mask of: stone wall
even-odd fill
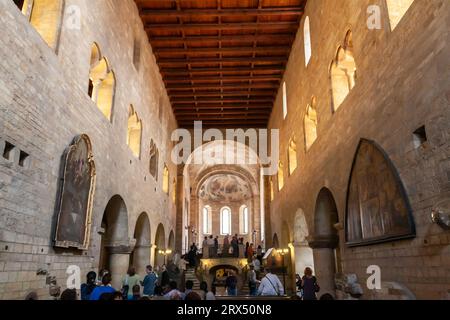
[[[14,155],[7,160],[0,156],[0,299],[22,299],[29,291],[36,290],[41,298],[46,298],[49,292],[45,275],[37,275],[37,269],[47,270],[49,276],[56,276],[59,285],[66,286],[66,270],[69,265],[81,266],[83,281],[85,272],[98,267],[100,244],[99,228],[106,205],[115,194],[124,198],[128,213],[128,238],[133,238],[136,221],[142,212],[147,213],[151,227],[151,237],[153,244],[158,223],[164,224],[166,239],[175,224],[175,205],[172,200],[172,186],[169,196],[162,192],[162,174],[164,163],[168,165],[170,173],[170,186],[177,172],[170,160],[170,133],[177,127],[165,89],[133,0],[104,0],[100,1],[78,0],[66,0],[60,38],[57,52],[51,49],[11,1],[0,1],[0,148],[3,152],[5,141],[15,145]],[[74,137],[82,133],[88,134],[92,142],[97,172],[97,180],[93,212],[93,223],[90,248],[85,252],[53,249],[52,241],[61,156]],[[91,47],[96,41],[115,73],[117,82],[112,121],[106,119],[87,94],[89,74]],[[128,111],[132,103],[143,123],[141,158],[136,158],[126,144]],[[160,150],[158,182],[149,173],[149,146],[152,138]],[[133,65],[133,50],[135,37],[141,42],[141,63],[138,69]],[[69,22],[73,13],[73,4],[80,8],[81,30],[74,29]],[[30,155],[24,167],[18,165],[19,149]]]
[[[447,299],[450,288],[450,233],[430,222],[431,209],[437,202],[450,197],[450,105],[449,34],[450,2],[443,0],[415,1],[395,29],[390,30],[385,0],[338,1],[330,0],[314,0],[307,3],[305,14],[311,20],[312,60],[305,68],[303,37],[303,18],[284,77],[287,84],[288,112],[287,119],[283,119],[281,89],[270,121],[269,128],[280,128],[281,160],[287,169],[287,143],[294,134],[297,141],[299,167],[289,178],[285,170],[285,185],[281,192],[275,191],[275,200],[270,204],[272,229],[268,239],[275,233],[281,236],[283,220],[294,226],[295,213],[301,208],[305,213],[310,236],[315,234],[314,216],[316,200],[320,190],[325,187],[331,190],[336,202],[340,223],[344,223],[348,179],[356,149],[361,138],[372,139],[383,148],[393,162],[405,187],[413,212],[417,235],[414,239],[391,242],[363,247],[348,248],[345,244],[345,230],[339,227],[340,253],[343,273],[356,273],[365,292],[363,299],[375,296],[365,287],[367,266],[380,265],[384,282],[394,281],[403,284],[419,299]],[[350,28],[353,33],[353,44],[357,70],[356,85],[336,112],[332,112],[329,68],[339,45],[343,45],[345,35]],[[313,96],[317,97],[318,125],[318,139],[306,153],[305,149],[303,124],[307,105]],[[367,26],[367,7],[375,4],[381,7],[382,30],[369,30]],[[414,143],[413,132],[425,124],[428,141],[418,148]]]

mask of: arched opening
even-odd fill
[[[168,247],[167,249],[171,250],[173,252],[175,249],[175,236],[173,231],[171,231],[169,235],[168,242]]]
[[[14,2],[24,15],[29,19],[30,23],[52,49],[56,50],[58,45],[61,26],[64,3],[64,0],[14,0]]]
[[[413,4],[414,0],[386,0],[389,17],[390,24],[392,32],[395,29],[411,6]]]
[[[137,113],[132,105],[130,105],[128,115],[128,123],[127,140],[127,144],[135,157],[140,158],[141,147],[142,129],[142,122]]]
[[[344,46],[339,47],[330,68],[330,74],[333,103],[333,111],[337,111],[349,93],[355,85],[356,81],[356,65],[353,50],[352,32],[348,31],[344,42]]]
[[[169,194],[169,170],[167,166],[168,165],[164,165],[163,174],[163,182],[162,189],[164,193]]]
[[[220,232],[222,236],[229,235],[231,235],[232,231],[232,221],[231,217],[232,213],[230,208],[228,207],[223,207],[220,211]]]
[[[249,209],[247,205],[242,205],[239,211],[239,234],[242,235],[248,235],[249,233]]]
[[[288,114],[288,106],[287,91],[287,87],[286,82],[283,82],[282,88],[283,96],[283,119],[287,119],[286,118]]]
[[[272,243],[272,247],[276,249],[276,248],[280,248],[280,246],[278,236],[276,232],[273,236]]]
[[[167,261],[164,255],[159,253],[160,250],[164,250],[163,251],[167,250],[165,239],[166,239],[164,227],[162,224],[159,224],[157,228],[156,234],[155,237],[155,252],[154,257],[155,255],[155,260],[154,265],[157,266],[161,266]]]
[[[316,202],[314,221],[314,238],[310,245],[313,249],[317,277],[321,280],[322,293],[328,293],[335,294],[335,286],[334,282],[335,274],[341,272],[341,264],[339,244],[339,237],[337,227],[339,221],[337,207],[333,195],[329,189],[323,188],[319,193]]]
[[[288,152],[289,173],[291,175],[293,174],[296,169],[298,165],[297,160],[297,146],[295,137],[292,137],[289,143]]]
[[[316,97],[312,97],[311,102],[307,107],[304,122],[305,140],[305,144],[306,150],[307,152],[317,139],[318,135],[317,133],[318,119],[316,105]]]
[[[130,259],[132,265],[136,268],[137,272],[141,275],[145,275],[146,266],[150,264],[151,260],[151,231],[150,222],[147,213],[142,213],[139,217],[136,223],[134,234],[134,239],[136,240],[136,244],[134,250]]]
[[[278,168],[278,190],[281,191],[283,189],[284,185],[284,170],[282,162],[280,160]]]
[[[305,60],[305,66],[309,66],[308,65],[312,56],[311,38],[310,29],[310,20],[308,16],[305,18],[304,27],[304,40]]]
[[[107,59],[102,56],[99,46],[95,42],[91,49],[90,68],[88,93],[91,98],[96,104],[99,109],[108,120],[111,121],[116,82],[114,71],[111,70]]]
[[[208,205],[207,205],[203,207],[202,212],[202,230],[204,235],[211,235],[212,233],[212,208]]]
[[[183,175],[183,180],[185,193],[184,197],[192,199],[188,202],[184,202],[185,209],[189,213],[183,222],[184,228],[184,236],[189,238],[189,244],[195,242],[201,247],[205,236],[217,235],[219,244],[218,256],[231,254],[230,244],[231,240],[230,235],[237,234],[239,238],[244,238],[244,242],[254,243],[255,247],[259,245],[264,246],[264,178],[261,173],[262,168],[257,155],[253,149],[239,142],[231,140],[216,140],[196,149],[187,157]],[[244,225],[242,218],[244,214],[248,215],[248,224]],[[249,209],[244,211],[240,209],[244,204]],[[243,227],[248,229],[247,233],[241,234]],[[244,249],[240,247],[239,252],[244,254]],[[224,240],[228,237],[228,241]]]
[[[117,286],[114,288],[120,288],[120,283],[121,279],[126,272],[128,268],[130,260],[130,243],[128,233],[128,213],[126,205],[122,197],[118,195],[116,195],[111,198],[106,207],[101,224],[101,248],[99,264],[99,270],[105,269],[111,272],[113,280],[113,285]]]

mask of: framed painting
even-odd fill
[[[395,167],[385,152],[373,141],[362,139],[359,144],[353,163],[348,186],[346,209],[346,218],[345,222],[346,242],[348,246],[359,246],[391,241],[415,237],[416,232],[411,209],[406,192]]]
[[[55,247],[70,248],[75,248],[81,250],[87,250],[89,246],[93,201],[95,189],[96,173],[91,141],[88,136],[83,134],[75,138],[73,142],[66,150],[63,156],[62,173],[62,179],[59,197],[56,231],[55,232]]]

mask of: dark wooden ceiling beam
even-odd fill
[[[160,65],[176,65],[183,64],[181,65],[192,64],[219,63],[254,63],[252,62],[261,63],[286,63],[287,59],[287,56],[269,56],[265,57],[255,57],[257,58],[249,57],[235,57],[221,58],[223,59],[217,58],[158,58],[156,62]]]
[[[248,84],[225,84],[222,86],[223,88],[244,89],[244,88],[259,89],[267,88],[271,89],[275,89],[279,88],[279,83],[276,84],[272,83],[255,83],[250,85]],[[209,83],[205,83],[201,84],[202,83],[194,85],[176,84],[168,84],[166,85],[166,89],[170,90],[175,89],[191,89],[195,90],[200,89],[198,90],[211,89],[217,89],[218,85],[216,84],[212,85]]]
[[[145,24],[145,31],[162,31],[195,30],[245,30],[268,29],[298,29],[298,22],[282,21],[270,21],[272,22],[256,23],[247,22],[245,23],[225,23],[219,24],[209,23],[177,24],[173,23],[157,24]]]
[[[224,84],[222,88],[244,89],[244,88],[259,89],[267,88],[272,89],[278,89],[279,87],[279,83],[255,83],[253,84]],[[177,89],[191,89],[195,90],[200,89],[198,90],[211,89],[216,89],[219,87],[216,84],[212,85],[209,83],[206,83],[202,84],[191,85],[179,84],[168,84],[166,85],[166,89],[170,90]]]
[[[212,105],[182,106],[173,106],[173,110],[207,110],[220,109],[218,110],[225,109],[237,109],[241,110],[252,109],[259,109],[261,110],[266,109],[270,109],[274,106],[271,104],[246,104],[232,105],[228,105],[224,104],[222,105],[218,104],[220,105]]]
[[[160,69],[161,75],[172,76],[176,75],[183,76],[189,76],[189,74],[198,74],[221,73],[252,72],[283,72],[285,69],[284,65],[277,65],[279,66],[257,67],[253,68],[243,67],[233,67],[229,68],[225,67],[223,69],[217,68],[200,68],[188,70],[184,69],[178,69],[164,68]]]
[[[168,55],[191,54],[214,53],[236,53],[240,54],[245,53],[254,53],[277,52],[288,53],[292,49],[288,46],[274,46],[268,47],[233,47],[211,48],[202,47],[200,48],[186,48],[188,49],[180,48],[154,48],[153,51],[160,55]]]
[[[209,41],[213,42],[222,41],[245,42],[260,41],[281,41],[292,42],[295,38],[295,33],[281,33],[279,34],[273,34],[243,35],[239,35],[239,37],[222,35],[223,36],[186,36],[184,39],[180,37],[170,36],[150,36],[149,39],[152,44],[155,45],[163,43],[173,43],[180,42],[195,43],[199,41]]]
[[[175,98],[180,97],[184,98],[195,97],[225,97],[248,96],[257,96],[259,97],[266,96],[274,98],[276,94],[276,90],[266,90],[264,91],[241,91],[219,92],[204,92],[206,91],[198,92],[175,92],[169,93],[170,97]]]
[[[241,81],[256,80],[273,81],[277,81],[282,79],[282,75],[263,75],[247,76],[249,75],[241,76],[230,76],[224,75],[222,76],[191,76],[190,78],[180,77],[164,77],[163,80],[166,83],[173,83],[196,82],[222,81]]]
[[[171,99],[172,105],[175,106],[181,104],[198,103],[196,104],[213,103],[246,103],[250,101],[250,102],[259,103],[271,103],[273,102],[273,98],[269,97],[270,98],[258,98],[252,97],[249,99],[245,97],[241,98],[232,98],[234,99],[228,98],[214,99],[208,98],[186,99]]]
[[[157,10],[143,7],[141,11],[141,16],[144,20],[148,18],[161,17],[184,17],[182,18],[197,16],[211,16],[218,17],[238,15],[253,16],[277,16],[281,15],[286,16],[297,16],[302,15],[304,11],[301,7],[296,7],[292,6],[292,7],[265,8],[259,9],[249,9],[233,8],[227,9],[223,8],[219,10],[209,9],[184,9],[180,12],[172,10]]]

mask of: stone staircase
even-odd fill
[[[196,290],[200,290],[200,282],[197,277],[195,272],[195,268],[189,267],[188,267],[185,272],[185,281],[191,280],[192,282],[193,280],[194,285],[193,289]]]

